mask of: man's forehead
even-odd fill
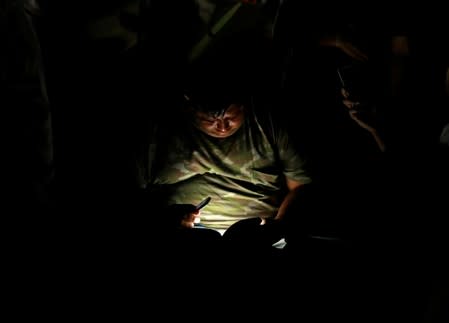
[[[240,113],[243,109],[243,105],[241,104],[234,104],[230,103],[232,104],[228,104],[221,109],[219,110],[197,110],[198,114],[216,118],[218,117],[222,117],[226,115],[231,115]]]

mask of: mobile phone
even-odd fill
[[[200,202],[200,203],[196,205],[196,210],[199,210],[206,206],[210,201],[211,199],[211,197],[206,197],[205,199]]]

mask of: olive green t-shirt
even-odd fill
[[[150,179],[150,188],[166,198],[166,204],[197,204],[206,197],[211,196],[211,202],[201,210],[201,223],[210,228],[224,230],[239,220],[256,217],[272,217],[276,215],[277,210],[287,191],[285,184],[285,177],[304,183],[311,181],[304,169],[304,161],[284,130],[276,127],[268,115],[262,124],[253,111],[248,111],[242,127],[230,137],[222,139],[211,137],[188,124],[171,128],[167,125],[159,128],[161,132],[155,154]],[[162,137],[164,144],[160,143]]]

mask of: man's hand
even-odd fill
[[[193,228],[195,223],[198,223],[200,219],[200,212],[195,205],[189,204],[173,204],[168,207],[166,215],[162,215],[168,217],[170,223],[177,227],[189,228]]]

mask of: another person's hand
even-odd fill
[[[193,228],[195,223],[198,223],[200,219],[200,211],[196,209],[196,206],[191,204],[173,204],[168,207],[166,216],[167,216],[170,223],[176,227]]]
[[[350,93],[346,89],[342,88],[341,91],[343,98],[343,103],[349,110],[349,116],[361,127],[369,132],[373,137],[380,151],[384,152],[386,148],[385,143],[383,139],[380,135],[378,131],[376,123],[376,119],[377,119],[375,106],[371,104],[361,104],[360,102],[354,101],[350,99]]]
[[[342,88],[341,93],[343,97],[343,103],[349,110],[349,114],[352,119],[360,126],[370,132],[376,131],[375,124],[375,111],[372,109],[366,109],[366,105],[363,105],[359,102],[351,100],[350,94],[346,89]]]

